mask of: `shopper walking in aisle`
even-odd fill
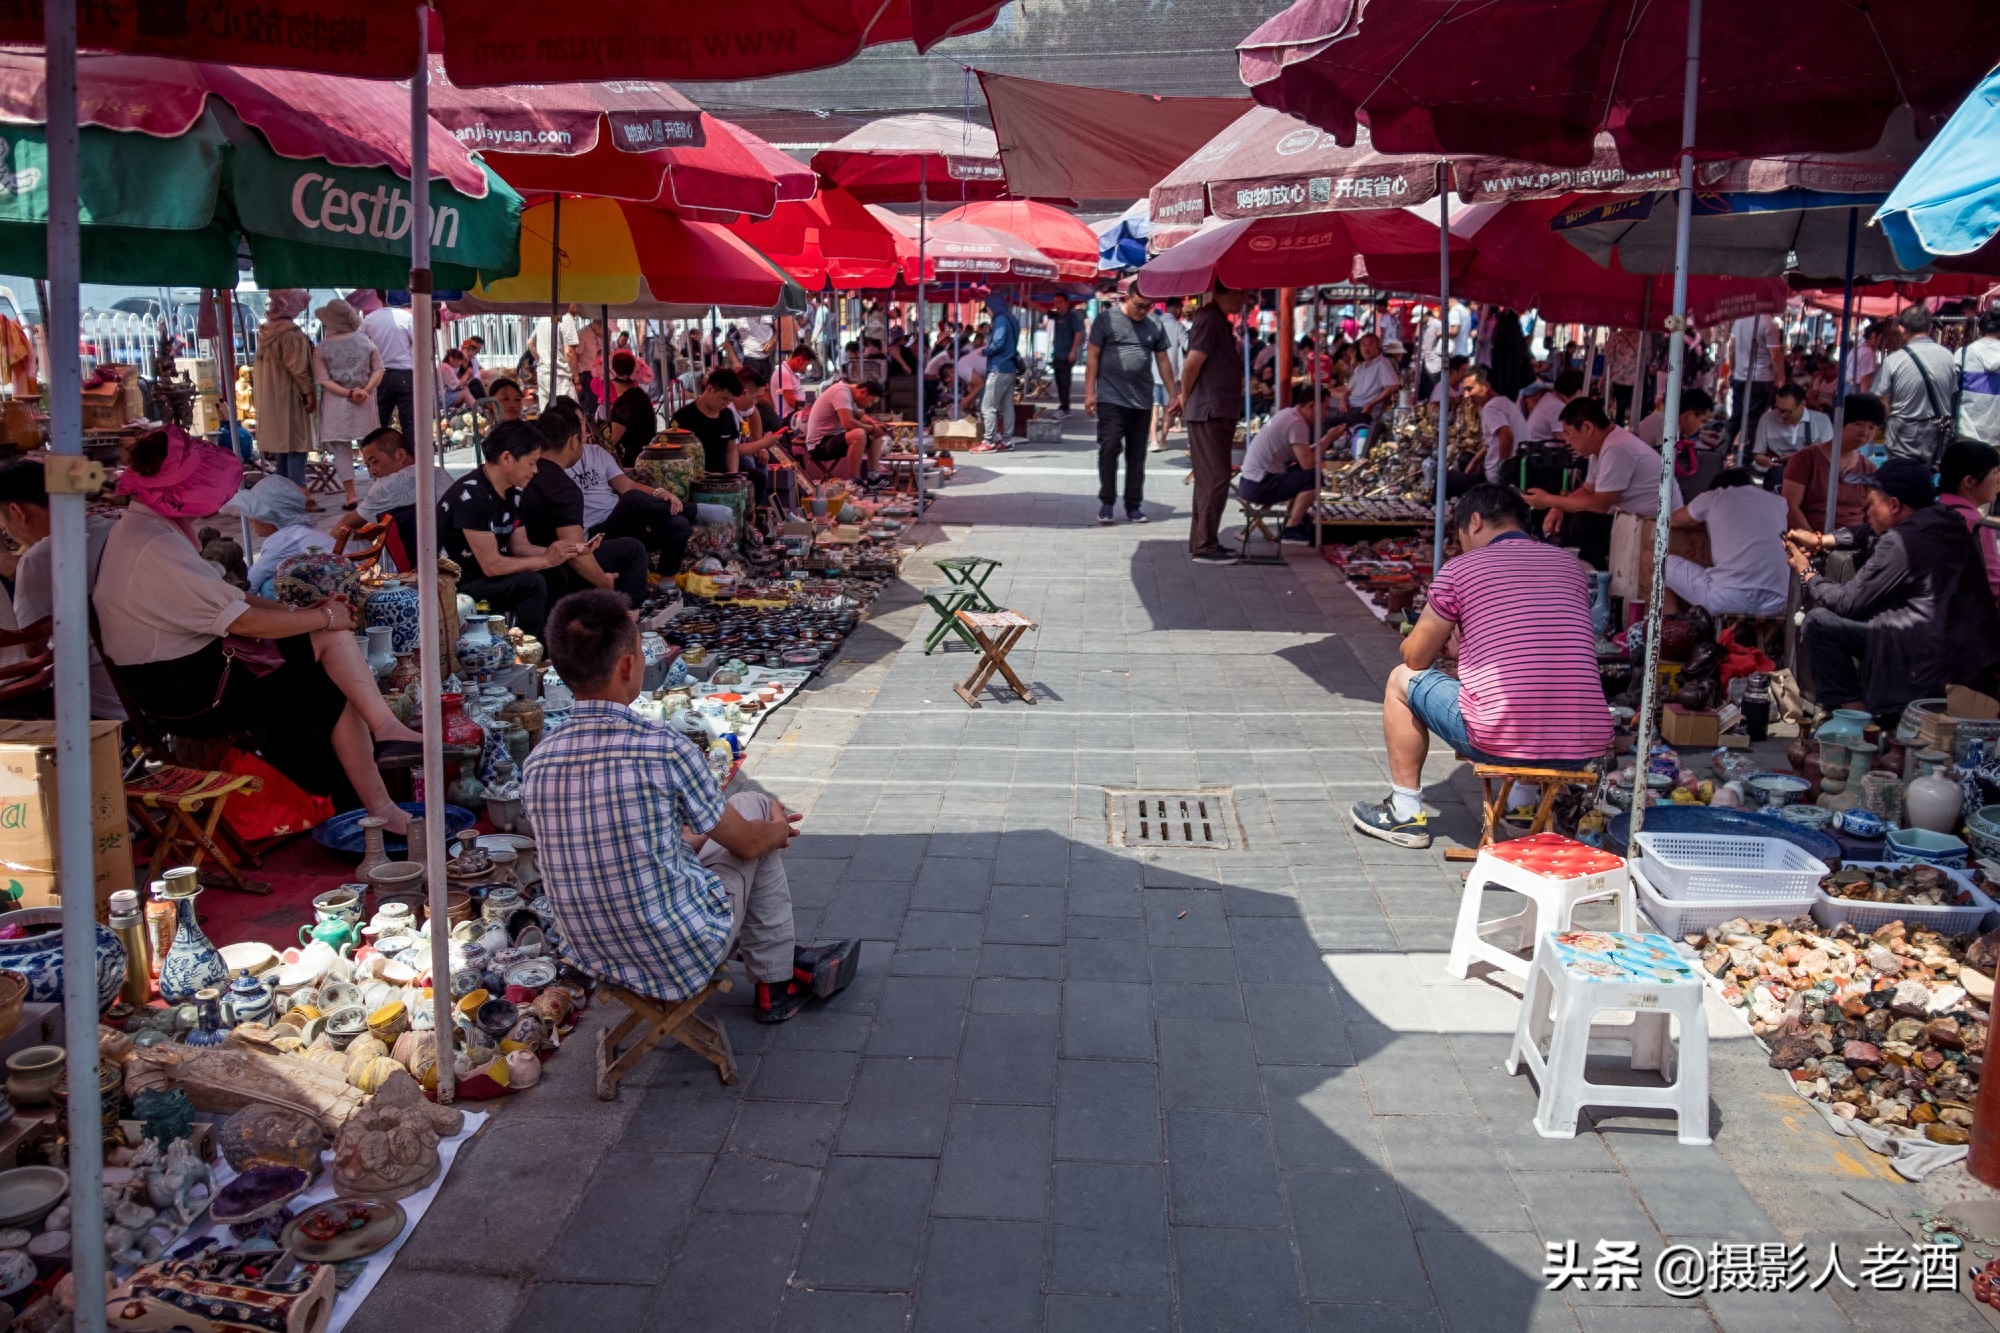
[[[414,438],[413,326],[411,312],[406,308],[390,308],[381,289],[355,291],[348,298],[348,303],[363,312],[361,328],[380,355],[383,375],[376,392],[377,426],[397,425],[406,438]]]
[[[1020,324],[1004,293],[996,291],[986,297],[986,305],[992,316],[991,332],[985,347],[986,369],[985,391],[981,411],[985,451],[1009,450],[1015,429],[1014,390],[1021,370],[1019,348]]]
[[[1082,311],[1074,307],[1067,296],[1057,295],[1053,302],[1051,337],[1052,368],[1059,409],[1066,416],[1071,410],[1071,395],[1075,354],[1078,344],[1085,337],[1086,327]]]
[[[1189,436],[1189,451],[1194,473],[1194,506],[1190,537],[1190,557],[1200,565],[1228,565],[1237,560],[1219,544],[1219,528],[1227,498],[1232,447],[1243,408],[1243,381],[1240,346],[1229,316],[1243,309],[1244,293],[1217,285],[1210,300],[1203,303],[1190,328],[1187,354],[1181,372],[1179,397]]]
[[[1968,342],[1959,352],[1959,381],[1960,403],[1958,430],[1961,437],[2000,447],[2000,306],[1979,314],[1977,321],[1978,338]]]
[[[385,374],[379,351],[362,331],[362,318],[349,302],[335,298],[314,312],[321,325],[322,337],[313,354],[313,377],[320,391],[319,434],[321,452],[330,455],[344,492],[343,510],[351,512],[358,508],[353,457],[354,442],[379,429],[375,393]]]
[[[1885,445],[1891,458],[1909,458],[1933,469],[1953,433],[1958,380],[1957,367],[1951,354],[1932,338],[1933,316],[1928,308],[1920,304],[1905,308],[1895,319],[1903,335],[1902,345],[1883,359],[1877,379],[1877,393],[1886,400],[1889,416]]]
[[[252,371],[252,392],[257,424],[256,436],[259,453],[272,461],[277,473],[305,487],[307,455],[311,447],[314,404],[313,350],[310,338],[296,320],[308,304],[309,296],[305,289],[287,288],[267,291],[266,315],[258,330],[258,353]]]
[[[1089,331],[1083,409],[1097,418],[1100,524],[1113,524],[1120,456],[1124,461],[1124,506],[1129,522],[1146,522],[1143,507],[1144,469],[1155,373],[1171,376],[1167,336],[1149,301],[1129,279],[1118,306],[1102,305]],[[1177,407],[1181,398],[1177,392],[1171,401]]]
[[[1182,303],[1180,298],[1168,298],[1162,302],[1158,318],[1168,340],[1167,361],[1172,373],[1155,377],[1152,450],[1162,452],[1167,449],[1167,438],[1173,413],[1168,404],[1178,383],[1188,346],[1188,330],[1181,317]]]
[[[1771,315],[1755,315],[1736,319],[1730,331],[1728,369],[1732,392],[1727,439],[1733,446],[1737,430],[1747,425],[1753,439],[1763,414],[1770,405],[1776,388],[1787,380],[1781,329]],[[1748,398],[1748,417],[1744,418],[1745,394]]]

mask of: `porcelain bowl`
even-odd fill
[[[1925,863],[1945,868],[1962,869],[1967,864],[1968,845],[1959,838],[1919,828],[1891,830],[1887,835],[1888,859],[1893,863]]]

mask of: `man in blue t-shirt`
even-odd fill
[[[1018,348],[1020,323],[1002,292],[992,292],[985,301],[992,316],[991,332],[984,350],[987,362],[986,383],[981,413],[985,444],[984,450],[1007,450],[1015,431],[1014,390],[1021,368]]]

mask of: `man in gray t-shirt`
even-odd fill
[[[1903,346],[1883,357],[1875,382],[1875,392],[1886,401],[1889,417],[1886,446],[1891,457],[1906,457],[1934,468],[1946,444],[1941,422],[1954,416],[1957,368],[1951,353],[1931,338],[1932,312],[1922,304],[1909,306],[1896,317],[1905,337]]]
[[[1135,282],[1127,287],[1117,307],[1101,307],[1088,334],[1084,411],[1097,417],[1100,485],[1100,524],[1112,524],[1121,451],[1125,462],[1124,504],[1129,521],[1146,522],[1142,507],[1144,462],[1154,401],[1154,370],[1166,384],[1175,377],[1168,359],[1169,338],[1159,319],[1152,312],[1152,302],[1138,292]],[[1180,396],[1177,391],[1170,395],[1168,413],[1179,406]]]

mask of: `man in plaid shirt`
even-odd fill
[[[765,795],[745,792],[724,801],[703,755],[673,728],[631,711],[645,673],[638,629],[626,599],[611,591],[593,590],[566,595],[548,616],[547,654],[577,699],[569,723],[535,749],[525,765],[523,794],[537,837],[538,853],[568,960],[597,979],[661,1000],[677,1001],[699,990],[730,955],[740,955],[755,986],[755,1017],[762,1022],[785,1022],[812,997],[829,997],[851,981],[858,962],[858,940],[802,950],[794,945],[792,904],[780,852],[792,841],[796,816]]]

